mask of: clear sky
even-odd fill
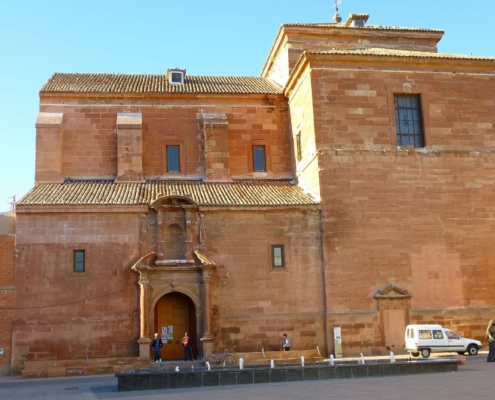
[[[216,75],[259,76],[278,29],[282,23],[307,22],[330,22],[334,14],[334,1],[329,0],[120,0],[0,0],[0,211],[9,210],[9,196],[22,197],[34,184],[35,136],[35,123],[38,110],[39,90],[54,72],[148,73],[153,74],[165,73],[168,68],[185,68],[190,75]],[[342,0],[338,10],[344,21],[350,13],[370,13],[368,24],[442,29],[446,32],[439,46],[439,52],[491,56],[495,57],[495,25],[492,21],[495,13],[495,0],[462,1],[458,0]]]

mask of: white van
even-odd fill
[[[434,325],[407,325],[405,332],[405,350],[411,353],[412,357],[417,357],[421,354],[423,358],[428,358],[432,352],[456,352],[461,355],[467,351],[470,355],[477,355],[482,346],[482,342],[472,339],[464,338],[453,331],[445,328],[440,325]]]

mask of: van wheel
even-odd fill
[[[466,354],[464,353],[466,352],[457,352],[457,354],[462,355]]]
[[[411,352],[412,357],[419,357],[420,353],[418,352]]]
[[[431,353],[430,349],[425,348],[420,350],[421,354],[421,355],[423,358],[427,358],[429,357]]]
[[[470,345],[467,350],[469,354],[470,355],[472,356],[476,356],[478,353],[478,347],[475,345]]]

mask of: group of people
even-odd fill
[[[491,319],[489,323],[487,328],[486,335],[489,341],[489,351],[487,361],[490,362],[495,362],[495,319]],[[183,349],[184,353],[184,361],[193,361],[193,357],[191,345],[191,340],[186,332],[182,340]],[[156,362],[161,362],[161,349],[163,346],[163,341],[156,332],[153,342],[152,342],[151,346],[154,351],[154,357]],[[283,337],[282,347],[284,351],[289,351],[291,348],[291,343],[287,335],[284,332]]]
[[[154,338],[151,344],[151,348],[153,349],[154,353],[154,362],[161,362],[161,350],[163,346],[163,340],[159,337],[158,333],[155,333]],[[189,361],[187,360],[193,361],[193,357],[191,345],[191,340],[186,331],[184,337],[182,338],[182,342],[184,354],[184,361]],[[283,336],[283,340],[282,347],[285,351],[289,351],[291,347],[291,343],[288,337],[284,332]]]
[[[163,346],[163,340],[159,337],[158,333],[155,333],[154,338],[151,344],[151,348],[153,349],[154,353],[154,362],[161,362],[161,350]],[[189,361],[187,360],[193,361],[193,357],[191,345],[191,340],[186,331],[184,337],[182,338],[182,342],[184,354],[184,361]]]

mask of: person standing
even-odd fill
[[[157,362],[161,361],[161,348],[163,347],[163,343],[161,338],[158,337],[158,333],[155,333],[153,342],[152,342],[151,346],[154,351],[154,361]]]
[[[189,337],[187,332],[185,332],[185,336],[183,337],[182,342],[184,349],[184,361],[188,361],[188,357],[190,361],[193,361],[193,357],[191,345],[191,341]]]
[[[488,325],[486,334],[489,340],[489,351],[487,359],[487,362],[495,362],[495,319],[491,319]]]
[[[289,339],[288,338],[287,334],[284,333],[283,336],[284,338],[282,346],[283,346],[284,350],[285,351],[289,351],[291,347],[291,343]]]

